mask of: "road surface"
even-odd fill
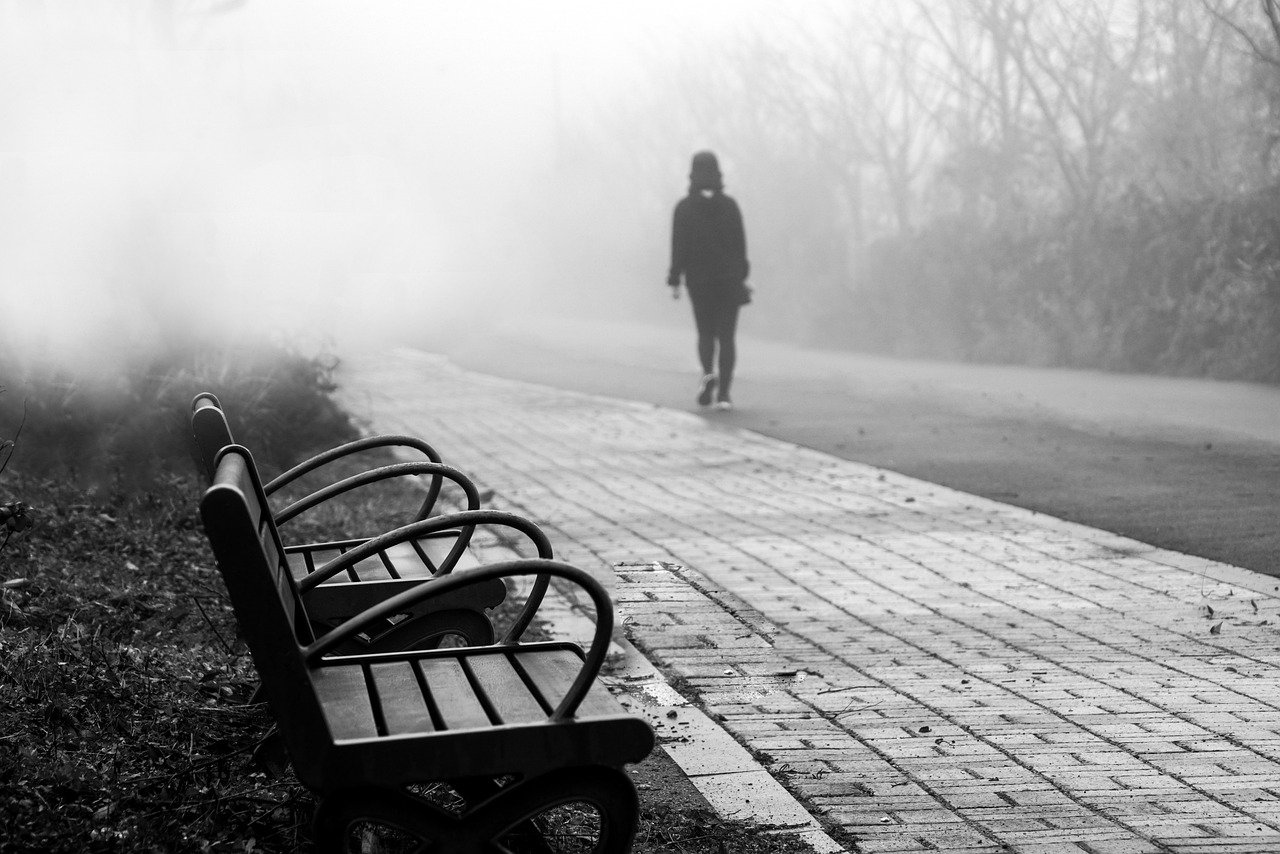
[[[708,419],[1130,537],[1155,545],[1280,576],[1280,389],[1250,384],[1013,367],[960,365],[811,350],[751,338],[742,337],[733,413],[705,412]],[[618,322],[532,318],[471,329],[467,336],[443,335],[415,344],[447,353],[460,366],[495,375],[693,411],[697,377],[691,329]]]

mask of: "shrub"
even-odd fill
[[[34,525],[32,508],[23,502],[7,500],[3,493],[0,493],[0,551],[4,550],[13,536],[29,530]],[[0,439],[0,476],[2,476],[12,459],[16,448],[17,441],[25,424],[25,412],[24,417],[12,439]],[[0,395],[6,390],[0,386]]]
[[[848,338],[855,346],[893,354],[1280,382],[1280,185],[1240,197],[1158,205],[1146,199],[1130,199],[1096,217],[1020,223],[1011,233],[971,222],[939,220],[911,235],[882,239],[869,247],[859,309],[850,317]]]
[[[190,400],[200,391],[214,392],[227,407],[237,438],[252,446],[263,467],[287,467],[317,450],[356,437],[357,429],[331,398],[336,360],[322,356],[304,356],[286,346],[181,349],[136,359],[113,378],[76,375],[66,369],[45,364],[27,367],[20,394],[27,409],[27,439],[20,462],[22,475],[44,478],[68,477],[83,484],[117,482],[138,491],[178,473],[190,472],[195,465],[189,427]],[[16,360],[0,352],[0,375],[14,375]],[[7,420],[0,410],[0,434]]]

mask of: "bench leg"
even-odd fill
[[[317,849],[325,854],[359,850],[362,844],[354,832],[363,825],[392,834],[398,839],[394,850],[446,854],[530,854],[570,851],[580,854],[627,854],[637,827],[638,803],[634,787],[626,773],[610,767],[562,769],[504,786],[459,817],[403,791],[367,789],[332,793],[318,806],[314,828]]]
[[[392,850],[423,854],[443,850],[434,845],[435,840],[452,838],[459,822],[452,815],[428,802],[402,791],[378,789],[357,789],[332,792],[323,798],[317,807],[313,823],[315,849],[322,854],[348,854],[364,850],[368,841],[363,834],[397,839],[397,844],[389,846]],[[381,845],[373,850],[383,850]]]
[[[439,648],[446,641],[457,640],[464,646],[484,646],[492,644],[495,639],[494,627],[486,615],[472,611],[458,609],[408,617],[395,625],[388,622],[368,641],[353,640],[338,647],[335,652],[342,654],[358,654]],[[319,637],[334,627],[323,623],[313,624],[313,630]]]
[[[409,617],[371,640],[364,652],[399,651],[409,649],[434,649],[450,637],[461,638],[465,646],[481,646],[493,644],[495,636],[493,626],[487,616],[477,612],[458,609]]]
[[[594,854],[624,854],[630,850],[637,826],[638,802],[634,785],[624,771],[603,767],[561,769],[505,786],[496,794],[466,814],[465,820],[487,830],[498,851],[521,854],[525,851],[570,851]],[[519,837],[528,835],[534,827],[543,839],[531,840],[522,847]],[[558,807],[565,807],[556,815],[547,815]]]

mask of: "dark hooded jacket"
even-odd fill
[[[740,210],[735,200],[724,194],[718,167],[713,154],[703,152],[695,156],[691,173],[689,194],[676,205],[673,219],[671,264],[667,284],[677,285],[682,274],[691,291],[739,288],[749,275],[743,222]]]

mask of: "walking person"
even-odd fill
[[[717,409],[728,410],[733,408],[730,395],[736,358],[735,336],[739,309],[751,299],[746,283],[749,272],[742,215],[736,201],[723,192],[723,181],[716,156],[709,150],[693,155],[688,194],[676,204],[673,220],[671,265],[667,280],[674,298],[678,299],[681,276],[690,296],[697,333],[697,351],[703,373],[697,400],[700,406],[709,406],[714,402]]]

